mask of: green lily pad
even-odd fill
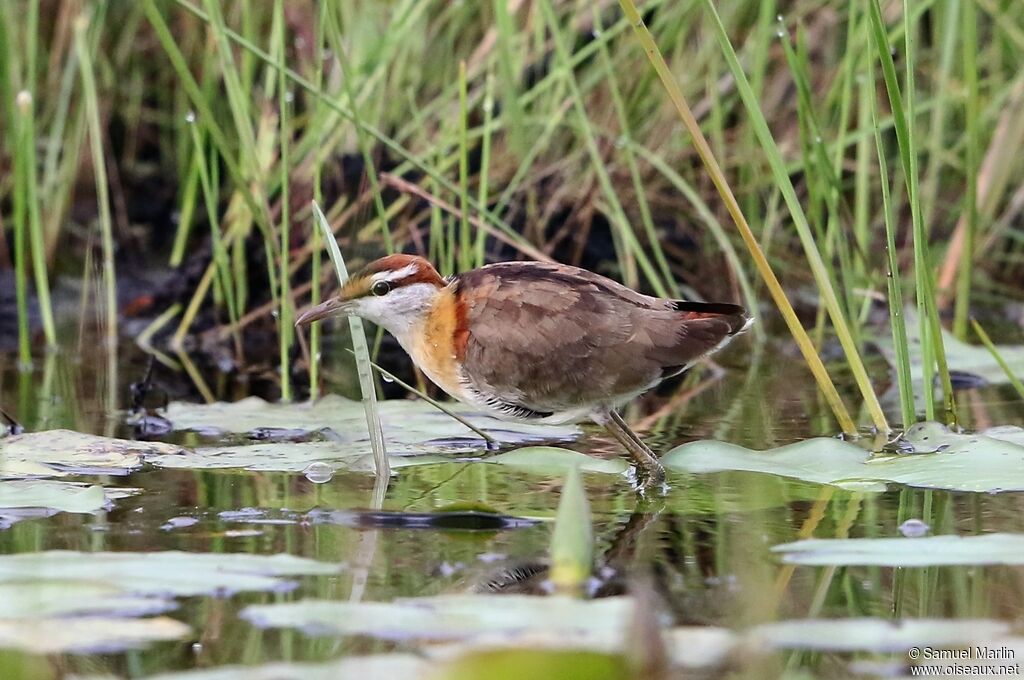
[[[534,649],[513,648],[509,649],[485,649],[468,652],[440,666],[435,677],[447,680],[476,680],[483,677],[492,680],[518,680],[525,678],[540,680],[561,680],[565,678],[577,678],[589,680],[627,680],[635,678],[624,655],[598,651],[571,649]]]
[[[78,474],[124,475],[141,466],[145,455],[176,454],[183,452],[181,447],[162,443],[133,441],[104,437],[65,430],[50,430],[16,435],[0,439],[0,479],[16,479],[36,476],[47,477],[57,477]]]
[[[949,370],[967,373],[980,377],[990,384],[1005,384],[1009,382],[1006,373],[998,364],[988,349],[980,345],[972,345],[962,341],[943,329],[942,338]],[[919,332],[918,315],[915,309],[909,307],[906,311],[906,322],[911,369],[911,378],[919,384],[923,377],[923,355]],[[1016,376],[1024,376],[1024,345],[997,345],[996,349]],[[877,346],[892,366],[895,358],[891,336],[877,339]]]
[[[539,633],[564,637],[584,632],[621,635],[630,617],[632,604],[628,598],[615,597],[589,601],[560,596],[538,597],[523,595],[501,595],[468,594],[393,600],[389,602],[354,602],[313,600],[249,606],[240,615],[259,627],[304,629],[314,634],[358,634],[395,639],[453,640],[494,634]]]
[[[314,403],[272,404],[257,398],[248,398],[234,403],[194,404],[175,402],[168,406],[167,416],[175,428],[213,434],[250,434],[277,429],[290,432],[315,432],[329,430],[329,436],[338,441],[266,442],[250,445],[201,447],[185,455],[152,455],[146,460],[160,467],[207,469],[243,469],[257,471],[303,472],[314,462],[331,471],[345,470],[371,472],[375,470],[362,404],[332,394]],[[460,461],[463,457],[479,458],[484,452],[483,444],[476,434],[460,423],[423,402],[407,400],[393,400],[379,403],[390,461],[393,468]],[[544,426],[525,423],[500,421],[456,405],[458,412],[499,441],[509,443],[572,438],[580,431],[573,426]],[[549,458],[548,463],[564,468],[566,462]],[[500,456],[486,459],[501,463]],[[587,457],[567,451],[570,456]]]
[[[621,474],[627,471],[629,466],[625,459],[601,459],[579,452],[559,447],[545,446],[531,446],[521,448],[487,458],[486,461],[503,465],[540,469],[550,469],[554,471],[563,472],[571,468],[577,468],[582,471]]]
[[[0,646],[38,653],[65,651],[92,651],[130,648],[144,645],[147,641],[177,639],[190,634],[187,625],[165,617],[149,617],[174,608],[173,596],[217,595],[243,591],[272,591],[292,587],[288,577],[339,573],[341,566],[288,555],[219,554],[172,552],[131,553],[51,551],[0,556]]]
[[[257,666],[232,666],[167,673],[147,677],[147,680],[337,680],[341,678],[421,678],[430,664],[425,660],[414,655],[397,653],[346,658],[322,663],[273,663]]]
[[[270,429],[296,430],[314,432],[328,428],[342,438],[345,444],[367,444],[362,453],[369,453],[364,412],[361,403],[335,395],[328,395],[315,402],[276,404],[254,397],[231,403],[200,404],[173,402],[167,407],[166,416],[175,429],[211,433],[249,433]],[[409,400],[389,400],[378,403],[387,445],[400,451],[431,453],[453,451],[480,451],[480,439],[473,431],[425,402]],[[500,421],[461,405],[453,405],[451,409],[500,441],[512,443],[550,439],[573,438],[580,431],[575,426],[549,426],[518,422]]]
[[[905,567],[965,565],[1024,565],[1024,534],[997,533],[972,536],[945,535],[917,538],[810,539],[778,545],[773,548],[788,563],[813,566],[842,566],[847,565]]]
[[[0,481],[0,508],[47,508],[63,512],[80,513],[94,512],[104,507],[111,501],[132,495],[138,491],[134,489],[120,489],[62,481],[38,480]]]
[[[661,459],[668,469],[693,473],[707,473],[734,470],[770,474],[865,491],[883,491],[886,483],[898,483],[916,487],[987,493],[1024,490],[1024,445],[1017,443],[1024,435],[1015,428],[1000,428],[973,435],[954,433],[939,423],[920,423],[909,428],[904,438],[909,450],[922,453],[876,456],[850,443],[830,438],[816,438],[764,451],[756,451],[728,443],[711,441],[692,442],[671,450]]]
[[[146,553],[116,552],[83,553],[74,551],[48,551],[0,556],[0,582],[85,581],[118,585],[125,593],[184,596],[230,592],[272,590],[279,589],[286,584],[280,577],[339,573],[340,566],[285,554],[265,555],[234,553],[192,553],[168,551]]]
[[[31,580],[0,583],[0,600],[4,603],[0,616],[0,620],[50,618],[72,615],[112,615],[120,617],[142,616],[164,612],[174,608],[174,602],[161,596],[151,594],[133,595],[126,593],[124,588],[108,583],[97,583],[86,581],[54,580]]]
[[[190,626],[165,616],[138,620],[134,619],[98,617],[76,618],[20,620],[0,620],[0,648],[13,648],[39,654],[46,654],[62,652],[80,652],[113,651],[143,647],[151,642],[183,639],[191,633]]]
[[[983,642],[1008,634],[1011,626],[1004,622],[989,620],[910,619],[892,620],[865,617],[844,619],[809,619],[780,621],[758,626],[749,631],[751,635],[762,639],[774,648],[850,652],[859,651],[880,652],[902,652],[912,647],[928,646],[937,647],[951,647]]]

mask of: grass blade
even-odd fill
[[[1024,398],[1024,385],[1018,377],[1013,374],[1012,370],[1000,354],[987,333],[983,328],[973,317],[970,321],[975,332],[1003,371],[1004,371],[1009,381],[1023,400]]]
[[[359,380],[375,466],[377,478],[388,478],[391,473],[385,446],[376,397],[371,364],[362,321],[359,317],[349,315],[348,320],[351,332]],[[312,206],[317,224],[321,232],[338,277],[339,285],[343,285],[348,280],[348,272],[336,240],[325,216],[318,204],[313,201]]]
[[[849,434],[856,434],[856,427],[806,331],[803,327],[752,231],[699,125],[651,34],[632,0],[619,0],[640,42],[692,138],[694,145],[737,227],[742,238],[799,348],[818,385],[842,429]],[[889,430],[886,422],[884,429]]]
[[[102,246],[106,316],[106,340],[109,350],[117,343],[118,323],[112,223],[98,101],[92,60],[87,35],[89,20],[86,15],[81,15],[74,22],[75,46],[79,63],[89,136],[96,190]]]

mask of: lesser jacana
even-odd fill
[[[303,325],[334,315],[357,315],[379,325],[394,335],[425,375],[453,398],[501,418],[554,424],[573,423],[589,419],[603,426],[633,456],[647,484],[662,481],[665,473],[657,458],[616,412],[619,407],[716,350],[753,322],[740,305],[662,299],[640,294],[612,280],[583,269],[559,264],[517,261],[492,264],[446,279],[424,258],[401,254],[378,259],[350,278],[337,294],[302,314],[295,324]]]

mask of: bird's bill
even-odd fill
[[[295,322],[295,326],[305,326],[328,317],[345,314],[349,306],[349,301],[340,299],[336,297],[332,297],[317,305],[308,309],[302,314],[298,318]]]

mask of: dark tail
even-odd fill
[[[707,303],[679,300],[673,301],[676,310],[682,312],[685,320],[693,320],[709,318],[721,319],[728,323],[730,337],[747,329],[753,320],[742,306],[726,303]]]

